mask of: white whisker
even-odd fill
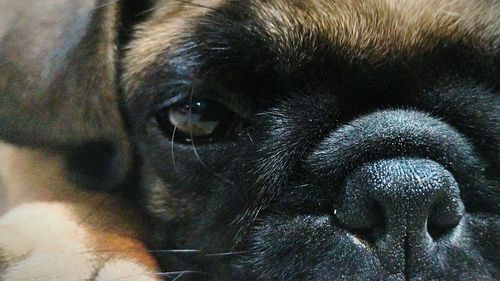
[[[175,133],[176,135],[177,126],[175,126],[172,133],[171,140],[171,153],[172,161],[174,169],[175,170],[177,170],[176,161],[175,163],[175,158],[174,147],[175,147],[174,143]]]
[[[236,251],[232,252],[226,252],[218,253],[206,254],[206,256],[211,257],[225,256],[238,255],[246,253],[245,251]]]

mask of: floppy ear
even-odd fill
[[[115,186],[124,178],[130,165],[129,145],[126,132],[126,125],[121,111],[118,84],[120,46],[127,37],[126,29],[134,22],[129,18],[135,10],[147,5],[128,5],[126,1],[104,0],[60,0],[50,4],[44,0],[20,1],[0,0],[0,138],[18,145],[47,148],[64,151],[68,156],[69,170],[78,171],[73,176],[84,178],[89,185]]]

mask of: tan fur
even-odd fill
[[[210,8],[216,8],[227,2],[227,0],[202,0],[190,1],[191,5],[187,5],[182,2],[161,0],[156,3],[154,13],[148,21],[138,27],[135,40],[130,44],[128,55],[125,60],[126,68],[123,79],[127,88],[131,88],[133,82],[141,79],[141,76],[145,68],[154,64],[157,59],[170,47],[176,44],[176,41],[189,31],[198,18],[202,16],[211,10]]]
[[[345,53],[346,57],[366,59],[376,63],[392,56],[403,58],[410,58],[422,52],[432,51],[441,40],[450,43],[455,43],[459,41],[484,53],[498,55],[500,39],[500,32],[497,28],[500,24],[500,2],[492,0],[484,1],[456,0],[377,0],[355,1],[346,0],[326,1],[322,0],[312,1],[299,1],[278,0],[274,1],[258,1],[250,7],[266,26],[268,41],[274,42],[277,51],[284,50],[291,55],[291,59],[300,59],[309,57],[304,52],[314,52],[315,46],[310,44],[311,34],[324,34],[331,41],[331,45],[341,48]],[[133,90],[136,82],[141,80],[144,71],[147,67],[152,66],[162,53],[177,42],[185,33],[196,19],[211,10],[185,4],[172,4],[159,1],[156,12],[147,22],[141,25],[136,35],[136,40],[130,45],[128,55],[125,60],[126,69],[124,80],[126,88]],[[228,1],[196,1],[212,7],[219,7]],[[310,50],[294,49],[301,42],[309,43]]]
[[[117,237],[113,244],[102,240],[104,248],[95,248],[100,246],[95,243],[95,239],[104,240],[109,234],[91,231],[80,223],[80,219],[70,204],[49,202],[51,203],[33,203],[20,205],[0,218],[0,247],[2,253],[9,263],[9,266],[2,276],[3,280],[48,280],[59,281],[86,280],[96,275],[98,280],[111,280],[124,278],[124,280],[156,280],[154,273],[156,265],[150,261],[146,262],[138,253],[145,250],[139,244],[126,237]]]
[[[2,47],[0,51],[0,137],[10,142],[41,147],[65,147],[90,142],[104,142],[114,145],[123,163],[115,172],[115,182],[119,182],[129,170],[129,146],[119,106],[119,98],[116,92],[116,65],[118,30],[120,7],[118,1],[83,0],[79,1],[65,0],[53,0],[48,2],[44,0],[16,1],[0,0],[0,43]]]
[[[465,44],[485,52],[498,51],[500,32],[497,28],[500,23],[500,1],[440,0],[408,0],[404,1],[384,0],[350,1],[346,0],[328,1],[307,1],[290,6],[290,1],[279,0],[277,1],[264,1],[255,8],[261,22],[267,23],[268,40],[276,42],[276,46],[292,53],[299,42],[307,42],[311,34],[323,34],[328,38],[332,45],[343,49],[348,57],[378,61],[393,55],[404,58],[430,51],[442,40],[449,43],[454,43],[463,39]],[[311,50],[316,46],[310,46]],[[300,52],[304,50],[294,50]]]
[[[7,271],[5,280],[28,280],[35,275],[48,276],[46,280],[71,280],[66,278],[74,271],[74,276],[82,277],[94,272],[98,268],[105,266],[108,260],[120,261],[134,264],[141,271],[135,271],[136,276],[142,272],[153,272],[159,267],[142,243],[143,220],[138,211],[114,196],[92,192],[86,192],[76,188],[66,180],[60,156],[52,153],[16,147],[0,143],[0,175],[7,195],[4,199],[6,209],[11,209],[8,213],[0,217],[0,249],[3,256],[9,261],[15,261]],[[107,267],[107,276],[113,268],[117,274],[123,272],[119,265]],[[128,280],[153,280],[154,276],[143,276]],[[57,272],[63,274],[61,279],[56,279]],[[23,270],[26,266],[31,266],[29,271]]]
[[[153,273],[146,268],[136,263],[123,259],[116,260],[111,260],[105,264],[105,265],[99,272],[95,280],[98,281],[108,281],[112,280],[127,281],[158,281],[158,274]],[[121,274],[117,276],[117,272]]]
[[[22,205],[10,211],[0,219],[0,247],[5,255],[12,263],[2,276],[3,280],[34,280],[43,276],[45,280],[60,280],[65,277],[69,280],[78,280],[83,276],[91,276],[97,266],[98,261],[89,249],[87,233],[79,226],[77,221],[65,205],[59,204],[33,203]]]
[[[0,166],[0,178],[3,182],[5,195],[3,207],[8,209],[16,205],[37,200],[38,201],[66,200],[77,201],[78,194],[73,194],[73,188],[64,178],[61,158],[57,155],[42,151],[38,151],[30,149],[17,147],[0,142],[0,158],[2,162]]]

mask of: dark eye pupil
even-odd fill
[[[204,121],[217,120],[223,119],[228,113],[228,109],[224,106],[216,102],[210,101],[199,100],[189,104],[181,104],[177,107],[170,108],[170,112],[180,113],[189,116],[191,113],[191,119],[195,120],[199,118]]]
[[[228,136],[234,128],[237,119],[236,115],[225,106],[217,102],[203,99],[188,101],[178,103],[166,108],[158,113],[156,118],[161,128],[169,137],[173,137],[175,141],[186,142],[208,142]]]

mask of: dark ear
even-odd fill
[[[0,6],[0,87],[0,139],[20,145],[54,149],[66,153],[71,171],[77,171],[74,176],[91,186],[115,186],[126,176],[131,160],[124,115],[121,111],[118,83],[120,49],[129,36],[128,31],[147,4],[131,5],[124,1],[99,0],[59,1],[55,4],[49,4],[44,0],[27,1],[1,1]]]

